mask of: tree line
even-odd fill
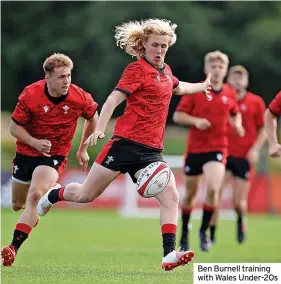
[[[250,71],[250,82],[249,89],[263,97],[267,104],[281,88],[281,2],[238,2],[234,1],[218,2],[136,2],[124,2],[120,1],[110,2],[64,2],[60,1],[40,2],[18,2],[10,1],[1,3],[2,9],[2,85],[2,110],[12,111],[17,101],[17,97],[26,85],[40,79],[44,76],[42,65],[46,57],[55,52],[62,52],[67,54],[74,60],[74,68],[72,76],[73,82],[92,94],[101,106],[117,83],[123,70],[129,62],[135,60],[116,47],[114,36],[114,27],[125,21],[152,18],[165,18],[177,23],[178,42],[168,52],[166,61],[171,67],[174,73],[179,79],[194,82],[204,79],[203,66],[203,60],[206,53],[217,49],[229,55],[231,65],[242,64]],[[172,98],[169,121],[179,98]],[[123,112],[123,104],[115,111],[115,117]]]

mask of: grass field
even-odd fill
[[[155,219],[123,219],[113,212],[54,210],[41,220],[39,226],[33,231],[30,237],[21,248],[14,266],[2,268],[2,284],[69,283],[107,283],[144,284],[158,283],[164,284],[169,283],[186,284],[193,283],[192,276],[193,265],[178,268],[171,272],[163,272],[160,267],[162,252],[162,248],[159,221]],[[230,221],[221,221],[218,233],[218,244],[208,253],[203,253],[198,250],[197,230],[199,225],[198,221],[193,221],[192,243],[195,254],[195,262],[281,262],[281,245],[280,241],[281,229],[281,218],[276,216],[251,216],[249,220],[249,232],[248,243],[239,246],[235,241],[234,234],[234,223]],[[9,244],[13,230],[19,214],[5,209],[2,213],[2,245]]]

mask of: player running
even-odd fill
[[[229,123],[228,130],[228,138],[229,142],[228,147],[228,155],[226,167],[226,172],[223,184],[220,191],[220,199],[221,199],[223,191],[230,177],[232,177],[233,201],[233,207],[237,215],[237,241],[240,243],[244,242],[246,235],[246,220],[245,216],[247,215],[248,194],[254,174],[254,168],[259,160],[260,151],[266,141],[266,137],[264,129],[264,118],[265,104],[262,98],[252,93],[247,90],[249,77],[248,71],[241,65],[230,67],[228,75],[228,82],[237,92],[237,98],[242,118],[242,124],[245,130],[245,137],[240,137]],[[215,241],[215,234],[219,208],[219,206],[212,217],[210,228],[210,237],[213,244]]]
[[[104,147],[95,161],[89,174],[83,184],[72,183],[63,187],[59,186],[53,189],[42,198],[38,205],[38,215],[44,215],[57,202],[63,200],[80,203],[91,202],[104,192],[107,186],[121,174],[129,173],[132,179],[136,183],[139,176],[143,169],[154,162],[163,161],[162,154],[164,133],[167,115],[172,94],[179,95],[204,92],[208,95],[209,83],[209,77],[205,82],[194,84],[179,81],[173,74],[169,66],[164,62],[167,51],[176,41],[175,29],[177,25],[165,20],[150,19],[140,22],[127,22],[117,27],[115,36],[118,46],[130,55],[136,57],[138,60],[128,65],[124,71],[116,87],[107,99],[103,106],[96,131],[92,134],[86,143],[96,144],[97,139],[103,139],[109,121],[115,108],[126,99],[126,108],[124,114],[117,120],[113,136]],[[162,262],[162,269],[171,270],[178,266],[187,264],[195,257],[192,251],[176,252],[175,247],[177,226],[179,197],[173,173],[167,186],[157,197],[160,204],[160,217],[164,255]]]
[[[16,139],[16,153],[13,163],[12,191],[13,209],[16,211],[24,209],[15,228],[11,244],[1,249],[2,266],[11,266],[14,261],[20,247],[38,222],[37,205],[39,200],[57,180],[67,162],[68,155],[79,117],[83,117],[85,121],[81,143],[76,156],[82,170],[86,170],[89,159],[84,142],[95,129],[98,120],[97,105],[89,94],[77,86],[71,83],[71,71],[73,67],[73,62],[69,57],[63,54],[55,53],[46,59],[43,65],[45,78],[26,87],[20,95],[15,109],[13,113],[10,128],[11,133]]]
[[[227,72],[229,61],[228,56],[219,51],[209,52],[205,57],[205,63],[204,70],[206,74],[211,73],[211,85],[212,89],[210,101],[206,100],[203,92],[189,96],[183,96],[180,101],[173,116],[174,122],[181,125],[191,125],[188,137],[185,158],[185,165],[184,169],[185,177],[185,195],[182,204],[182,228],[180,245],[183,250],[189,250],[188,235],[188,226],[197,191],[198,191],[202,175],[204,176],[207,192],[206,200],[203,206],[203,212],[202,221],[199,233],[200,243],[200,247],[202,251],[208,251],[210,247],[210,243],[206,232],[213,214],[218,203],[218,195],[224,177],[228,143],[227,134],[227,127],[230,115],[232,116],[233,126],[240,136],[244,136],[244,130],[241,123],[241,117],[235,97],[236,95],[235,90],[223,82]]]

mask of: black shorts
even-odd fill
[[[224,153],[222,152],[207,152],[205,153],[188,153],[186,158],[185,160],[185,164],[184,171],[185,175],[192,176],[201,175],[203,172],[203,165],[207,163],[207,162],[214,161],[221,162],[225,164],[226,158]]]
[[[226,170],[230,171],[234,177],[235,176],[238,177],[242,179],[249,180],[251,177],[252,169],[248,161],[244,158],[239,158],[231,156],[228,156],[226,166]]]
[[[55,155],[50,157],[34,156],[30,156],[17,153],[14,159],[13,160],[13,168],[12,172],[13,180],[17,181],[17,182],[25,184],[29,184],[31,183],[32,175],[36,167],[44,165],[49,166],[57,170],[60,175],[67,163],[67,159],[65,156]]]
[[[144,168],[150,164],[159,161],[163,161],[163,158],[161,154],[161,150],[155,149],[151,147],[141,144],[119,137],[113,136],[104,147],[96,159],[95,162],[107,168],[115,171],[119,171],[124,174],[128,173],[132,179],[134,183],[138,182],[134,175],[139,170]]]

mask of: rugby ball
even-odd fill
[[[145,168],[143,170],[140,174],[137,180],[137,191],[142,197],[149,198],[153,197],[157,195],[163,191],[167,185],[170,179],[171,174],[171,170],[169,166],[164,162],[153,162]]]

